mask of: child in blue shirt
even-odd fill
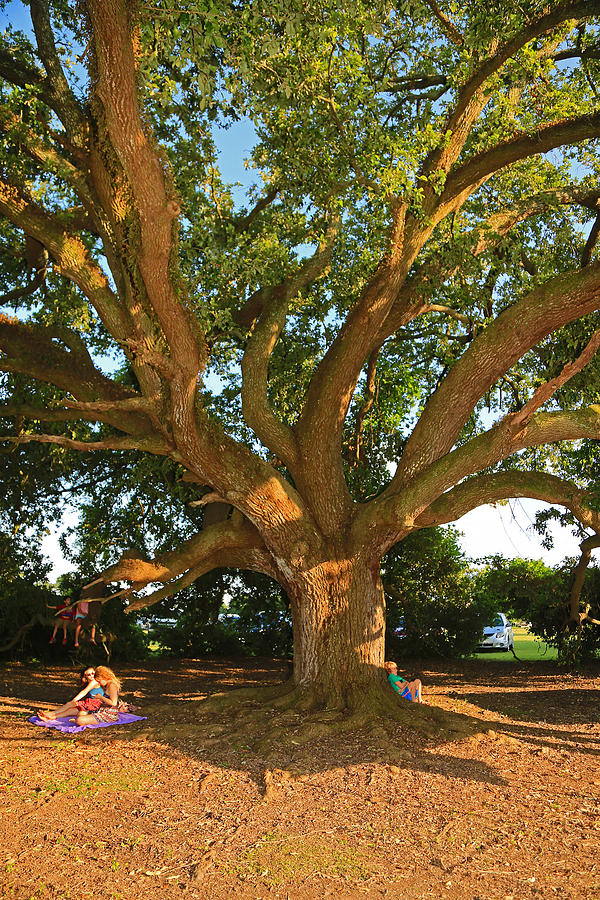
[[[422,683],[418,678],[408,682],[398,675],[396,662],[388,661],[384,664],[388,680],[394,690],[404,699],[415,702],[422,703]]]

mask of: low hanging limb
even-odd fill
[[[53,617],[49,617],[41,613],[36,613],[29,621],[22,625],[8,642],[0,647],[0,653],[4,653],[9,651],[18,644],[18,643],[35,625],[39,624],[45,626],[52,627],[56,621],[56,613]],[[101,645],[105,652],[109,661],[110,658],[110,645],[113,641],[108,641],[101,629],[97,629]]]

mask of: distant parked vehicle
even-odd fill
[[[405,617],[401,616],[398,621],[398,628],[394,629],[394,633],[395,637],[401,639],[405,639],[407,636],[405,628]]]
[[[514,641],[512,625],[504,614],[498,613],[491,625],[485,626],[483,630],[483,636],[477,648],[478,651],[490,650],[507,652],[514,648]]]

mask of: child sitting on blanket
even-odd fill
[[[395,691],[400,694],[402,698],[412,701],[422,703],[422,682],[417,678],[410,682],[407,682],[397,674],[397,666],[395,662],[387,661],[384,665],[387,675],[388,680]]]
[[[42,721],[53,721],[59,718],[77,714],[80,711],[94,712],[102,706],[103,689],[96,679],[96,673],[94,667],[88,667],[81,673],[81,681],[82,689],[73,699],[57,709],[40,711],[38,715]]]
[[[110,723],[118,721],[119,712],[131,712],[137,709],[126,702],[119,699],[121,683],[113,671],[105,666],[97,666],[95,672],[96,682],[104,689],[104,694],[101,698],[101,705],[97,710],[90,712],[83,710],[79,711],[75,720],[77,725],[88,725],[100,722]]]

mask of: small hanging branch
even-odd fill
[[[510,427],[513,432],[520,432],[525,428],[536,411],[546,402],[569,380],[583,369],[591,360],[600,346],[600,329],[593,333],[591,338],[580,355],[574,360],[565,365],[558,376],[543,384],[535,391],[529,400],[518,413],[509,414],[511,421]]]
[[[365,401],[363,405],[357,413],[354,440],[354,446],[350,449],[351,454],[350,465],[353,468],[359,463],[363,444],[363,435],[364,423],[367,415],[373,406],[377,394],[376,373],[376,367],[378,355],[381,348],[377,347],[369,356],[367,371],[365,394]]]
[[[574,569],[572,582],[568,602],[569,621],[576,623],[580,628],[585,620],[596,622],[589,614],[590,607],[588,606],[584,612],[580,612],[580,598],[586,574],[591,558],[591,554],[592,550],[600,546],[600,535],[596,534],[587,538],[580,544],[581,556],[579,561]]]
[[[464,40],[458,29],[456,27],[440,8],[436,0],[426,0],[426,5],[430,8],[434,15],[441,25],[443,29],[452,42],[458,46],[463,46]]]

